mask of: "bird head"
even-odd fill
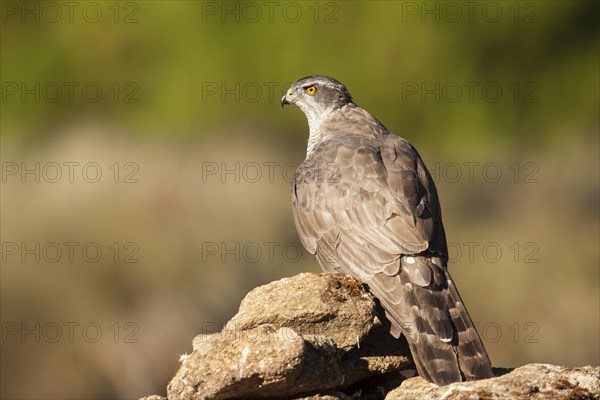
[[[326,76],[315,75],[302,78],[293,83],[282,98],[281,103],[282,107],[287,104],[293,104],[300,108],[307,116],[314,115],[323,115],[352,102],[351,95],[343,84],[336,80]]]
[[[287,104],[293,104],[302,110],[307,118],[309,129],[309,136],[307,152],[307,156],[311,154],[314,148],[322,138],[322,125],[334,115],[336,111],[345,106],[353,104],[351,96],[345,86],[331,77],[315,75],[299,79],[293,83],[282,98],[281,103],[282,107]]]

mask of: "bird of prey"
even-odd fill
[[[370,290],[380,302],[391,324],[391,334],[398,339],[401,333],[407,338],[419,375],[428,381],[440,385],[461,381],[493,377],[491,362],[471,319],[447,270],[448,252],[438,196],[433,180],[416,149],[407,141],[391,132],[369,113],[356,105],[346,87],[335,79],[324,76],[309,76],[294,82],[281,100],[281,105],[291,104],[301,108],[310,124],[306,159],[297,169],[292,180],[292,201],[295,224],[301,241],[308,251],[315,255],[323,270],[351,275],[367,283]]]

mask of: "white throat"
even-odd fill
[[[297,105],[303,111],[307,118],[309,127],[309,134],[306,159],[313,153],[313,152],[316,145],[326,137],[322,132],[321,128],[324,122],[330,118],[333,112],[333,108],[325,110],[315,110],[304,104],[301,103]]]

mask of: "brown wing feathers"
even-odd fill
[[[326,271],[347,273],[364,280],[381,303],[391,323],[391,333],[397,338],[401,332],[406,336],[419,372],[428,381],[442,384],[492,376],[491,364],[472,322],[446,269],[447,249],[439,204],[435,187],[418,154],[410,144],[397,136],[381,132],[382,126],[369,127],[369,135],[357,135],[335,136],[318,144],[310,159],[299,167],[293,181],[293,195],[294,217],[301,240],[308,250],[316,253],[318,261]],[[325,163],[337,166],[334,179],[317,179],[319,175],[314,169]],[[354,108],[362,113],[354,119],[368,123],[364,110]]]

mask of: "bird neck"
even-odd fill
[[[322,128],[323,124],[334,114],[335,109],[319,110],[314,110],[310,108],[307,108],[303,110],[307,118],[308,123],[309,127],[309,135],[307,147],[307,159],[313,153],[314,149],[321,141],[325,139]]]
[[[311,157],[315,149],[322,141],[342,136],[350,141],[356,140],[362,143],[376,145],[383,135],[390,133],[380,122],[366,111],[353,103],[349,103],[341,107],[329,110],[328,112],[308,110],[304,110],[309,123],[309,135],[307,147],[307,158]]]
[[[309,122],[309,136],[307,146],[307,151],[306,158],[309,158],[312,154],[316,145],[323,139],[321,139],[320,130],[320,125],[315,126],[311,126],[310,120]]]

